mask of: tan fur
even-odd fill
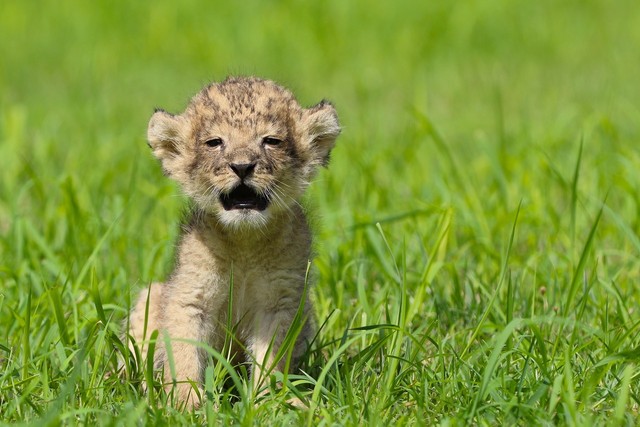
[[[256,383],[262,382],[265,369],[285,369],[285,358],[275,361],[275,356],[300,306],[306,320],[293,349],[293,368],[312,337],[311,306],[305,290],[305,277],[310,256],[311,236],[299,199],[319,166],[327,164],[330,152],[340,131],[335,108],[325,101],[308,109],[302,108],[289,91],[270,81],[253,78],[229,78],[223,82],[207,86],[193,98],[184,113],[174,116],[159,109],[150,119],[148,131],[149,144],[168,176],[177,181],[195,204],[192,216],[182,235],[178,248],[176,268],[165,284],[151,284],[151,289],[142,291],[130,316],[130,333],[137,343],[143,343],[155,328],[170,338],[170,347],[175,365],[175,379],[169,367],[168,349],[160,338],[155,357],[156,367],[164,368],[166,384],[178,381],[177,392],[180,401],[192,405],[198,405],[196,394],[187,380],[201,382],[207,353],[187,341],[204,342],[219,351],[223,350],[229,317],[234,328],[235,346],[236,357],[252,362],[252,375]],[[266,209],[248,208],[225,209],[221,200],[242,182],[269,201]],[[150,297],[147,335],[143,336],[148,293]],[[244,166],[248,172],[244,178],[236,171]],[[228,311],[231,288],[233,290],[230,317]],[[142,355],[146,358],[146,346],[142,346]]]

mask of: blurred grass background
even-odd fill
[[[538,325],[537,340],[553,344],[553,358],[545,356],[530,380],[543,378],[550,386],[526,397],[529,418],[538,422],[598,422],[614,415],[619,422],[632,422],[639,408],[637,359],[620,356],[620,364],[608,363],[602,377],[587,381],[584,374],[605,358],[638,347],[640,168],[640,84],[640,9],[632,0],[542,1],[357,1],[131,2],[30,1],[4,0],[0,5],[0,358],[0,407],[9,421],[32,420],[48,412],[70,375],[71,361],[97,317],[96,289],[114,321],[108,328],[116,331],[130,299],[129,293],[169,272],[184,199],[162,173],[145,144],[146,124],[155,106],[178,112],[202,85],[233,73],[271,78],[292,89],[304,106],[328,97],[336,106],[344,128],[329,167],[311,188],[309,200],[317,218],[317,323],[330,319],[320,338],[323,343],[342,335],[348,327],[391,323],[404,297],[411,308],[405,332],[433,341],[433,348],[400,357],[430,360],[467,366],[469,376],[456,369],[414,387],[423,398],[386,390],[380,422],[513,421],[520,417],[501,406],[517,397],[516,391],[484,394],[480,386],[493,336],[514,318],[548,314],[579,322],[562,354],[557,339],[567,330]],[[325,422],[373,422],[364,409],[345,413],[328,405]],[[565,375],[566,358],[577,358],[573,386],[558,386],[566,394],[553,394],[554,373]],[[112,397],[97,401],[117,420],[127,393],[117,388]],[[107,370],[99,354],[114,355],[104,348],[90,348],[91,367]],[[62,419],[73,419],[70,409],[95,406],[66,397]],[[398,367],[381,359],[372,369],[382,373]],[[346,353],[344,363],[368,345],[364,340]],[[91,395],[86,386],[76,385],[76,394]],[[575,330],[589,331],[581,346]],[[373,386],[365,380],[355,396]],[[357,402],[337,399],[335,408]],[[515,221],[516,231],[512,247],[508,243]],[[401,410],[388,402],[408,402]]]

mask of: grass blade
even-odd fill
[[[490,299],[485,309],[465,347],[460,355],[460,359],[464,358],[483,326],[495,302],[501,287],[504,281],[508,271],[508,264],[514,239],[522,201],[520,201],[512,226],[511,232],[501,271],[500,278]]]

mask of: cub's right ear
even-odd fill
[[[148,145],[152,148],[154,156],[160,160],[164,169],[170,174],[172,173],[172,167],[176,159],[183,153],[186,139],[187,138],[185,121],[183,117],[179,115],[173,115],[163,110],[156,110],[149,122],[147,133]]]

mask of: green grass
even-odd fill
[[[0,7],[0,421],[44,425],[115,424],[466,425],[636,425],[640,404],[640,84],[640,9],[633,0],[541,1],[344,1],[144,2],[4,1]],[[162,280],[170,270],[184,199],[163,174],[144,142],[147,121],[155,106],[177,112],[204,83],[229,74],[254,74],[276,80],[294,90],[303,104],[310,105],[325,97],[335,102],[344,128],[330,164],[313,185],[306,203],[315,211],[317,256],[313,264],[315,312],[319,333],[304,364],[311,375],[273,376],[269,395],[256,397],[244,369],[232,373],[221,354],[209,351],[214,362],[206,372],[206,404],[196,412],[177,410],[159,388],[145,395],[141,382],[152,375],[146,367],[129,363],[123,376],[111,375],[124,348],[118,337],[133,295],[151,281]],[[295,394],[310,401],[310,409],[293,409],[285,402]]]

